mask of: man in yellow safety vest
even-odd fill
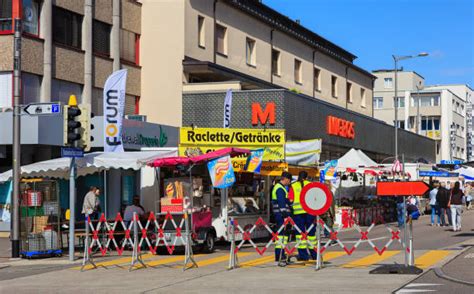
[[[316,243],[316,236],[315,234],[316,230],[315,217],[307,213],[306,212],[301,205],[300,199],[302,188],[311,182],[307,180],[309,174],[305,171],[299,171],[298,180],[291,184],[289,195],[290,202],[292,202],[294,221],[296,225],[303,233],[307,233],[307,241],[302,239],[302,236],[298,231],[296,237],[296,241],[298,245],[298,260],[305,261],[309,260],[308,249],[313,260],[316,260],[317,255],[314,246]]]
[[[280,181],[276,184],[274,186],[272,190],[272,196],[271,200],[272,206],[272,211],[274,215],[276,223],[276,227],[275,231],[278,231],[281,226],[283,225],[286,218],[291,216],[291,212],[288,197],[288,186],[291,182],[292,178],[291,174],[287,172],[283,172]],[[277,241],[275,243],[275,262],[281,262],[282,260],[286,260],[286,255],[283,249],[282,244]],[[288,241],[288,236],[284,235],[278,237],[282,240],[283,245],[286,245]]]

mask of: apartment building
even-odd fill
[[[434,139],[436,143],[436,160],[468,160],[467,151],[470,133],[468,131],[468,107],[471,97],[467,91],[469,87],[465,85],[448,85],[426,86],[423,77],[414,71],[399,71],[398,76],[398,116],[397,123],[398,127]],[[394,95],[394,70],[378,70],[373,72],[377,77],[374,89],[374,117],[383,121],[394,126],[395,122],[394,106],[395,102]]]
[[[21,103],[59,101],[66,104],[70,94],[75,94],[79,103],[91,103],[93,112],[97,115],[102,115],[102,89],[107,78],[114,70],[128,69],[126,104],[126,114],[138,113],[138,102],[141,95],[141,74],[139,53],[141,29],[141,4],[136,1],[128,0],[0,0],[0,108],[4,109],[12,107],[13,31],[15,18],[21,18],[23,22],[21,65],[22,92]]]
[[[236,90],[247,90],[281,88],[286,89],[328,102],[354,112],[369,116],[373,116],[372,103],[373,75],[354,64],[355,55],[302,26],[298,21],[294,21],[256,0],[186,0],[164,1],[142,0],[142,25],[141,54],[143,66],[141,112],[148,116],[148,120],[179,126],[182,122],[182,94],[184,89],[207,91],[223,90],[229,86],[228,82],[237,81]]]

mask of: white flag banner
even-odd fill
[[[127,71],[128,70],[125,69],[116,71],[110,75],[106,82],[104,87],[103,98],[104,122],[104,152],[124,152],[122,140],[122,123],[124,115]]]
[[[322,144],[322,139],[312,139],[314,140],[294,141],[290,141],[285,144],[285,156],[287,164],[298,165],[314,165],[318,163],[320,159],[321,148]]]
[[[226,94],[225,100],[224,111],[224,121],[223,126],[224,128],[228,128],[230,127],[231,117],[232,99],[232,89],[229,89]]]

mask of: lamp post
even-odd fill
[[[408,55],[402,56],[392,55],[394,62],[394,72],[395,88],[394,107],[395,115],[394,119],[395,139],[394,137],[395,143],[395,159],[398,160],[398,62],[404,60],[419,57],[423,57],[428,56],[428,53],[424,52],[423,52],[416,55]]]

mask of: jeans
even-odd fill
[[[448,207],[446,210],[447,219],[448,219],[449,226],[452,226],[452,212],[450,208]]]
[[[403,226],[405,222],[404,209],[404,203],[397,203],[397,212],[398,226],[401,227]]]
[[[451,213],[453,230],[460,230],[461,228],[461,221],[462,205],[451,205],[450,210],[451,208]]]
[[[446,221],[445,217],[446,211],[449,209],[445,208],[441,208],[441,206],[438,211],[438,217],[439,217],[441,221],[441,225],[444,226],[446,225]]]
[[[435,218],[437,215],[437,223],[440,224],[440,218],[438,205],[430,205],[431,209],[431,224],[434,225],[435,223]]]

